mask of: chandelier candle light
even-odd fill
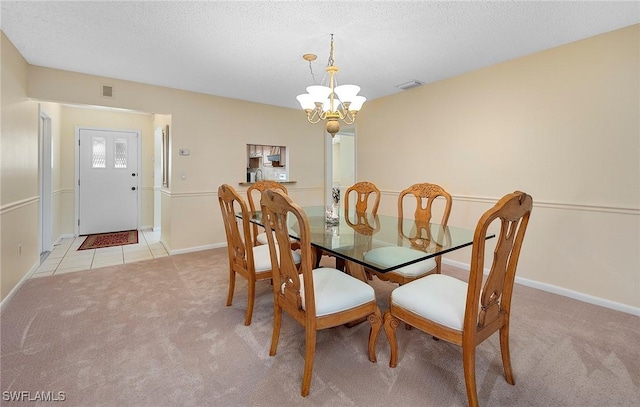
[[[344,85],[336,86],[336,80],[335,76],[339,69],[334,63],[334,45],[333,34],[331,34],[331,42],[330,55],[327,67],[325,69],[329,76],[329,86],[317,85],[308,86],[305,90],[309,93],[298,95],[297,99],[306,113],[309,123],[316,124],[322,120],[326,120],[326,130],[333,138],[340,129],[339,119],[347,124],[351,124],[355,122],[356,115],[366,100],[365,97],[357,95],[361,87],[354,85]],[[316,55],[310,54],[306,54],[302,57],[311,65],[311,61],[316,60]]]

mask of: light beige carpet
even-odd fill
[[[225,249],[217,249],[130,264],[29,280],[7,305],[1,316],[1,406],[51,405],[70,406],[465,406],[466,400],[460,348],[442,341],[436,341],[417,330],[398,330],[400,352],[398,368],[389,368],[389,345],[383,331],[378,340],[378,364],[369,363],[366,353],[368,326],[364,323],[354,328],[341,327],[319,332],[311,393],[305,400],[299,395],[304,353],[303,329],[293,320],[285,315],[277,355],[269,358],[272,317],[271,285],[267,282],[259,283],[252,326],[243,326],[246,303],[246,284],[239,278],[233,307],[224,307],[228,281]],[[525,287],[518,286],[514,293],[511,333],[511,347],[516,386],[511,386],[504,381],[497,335],[480,345],[477,357],[477,378],[480,403],[484,406],[634,406],[640,402],[640,318]],[[26,392],[30,396],[41,397],[41,392],[64,393],[65,402],[10,402],[8,392]],[[392,285],[376,280],[372,282],[384,311]],[[444,266],[444,273],[462,277],[465,272]]]

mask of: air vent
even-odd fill
[[[420,86],[424,84],[425,83],[417,80],[413,80],[399,85],[396,85],[396,87],[402,89],[402,90],[406,90]]]
[[[114,92],[113,85],[110,85],[104,84],[102,85],[101,86],[101,96],[107,98],[113,98],[114,94]]]

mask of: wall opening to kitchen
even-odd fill
[[[262,145],[256,144],[246,144],[247,149],[246,182],[254,182],[262,180],[273,180],[283,182],[289,180],[288,171],[288,158],[285,146]]]

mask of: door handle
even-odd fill
[[[136,175],[136,173],[132,173],[131,175],[135,177]]]
[[[134,191],[136,190],[136,187],[131,187],[131,190]]]

